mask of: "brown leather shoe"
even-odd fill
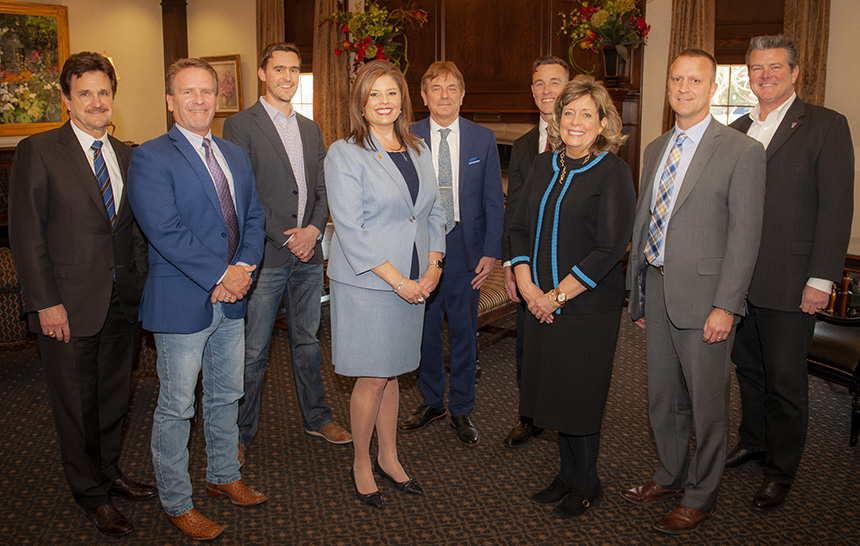
[[[648,481],[645,485],[623,490],[621,493],[622,498],[634,504],[646,504],[656,502],[672,496],[683,495],[684,491],[683,489],[678,490],[665,488],[652,481]]]
[[[211,540],[219,536],[223,531],[222,527],[200,514],[196,509],[192,509],[178,517],[171,516],[165,513],[167,520],[181,531],[187,536],[195,540],[202,541],[206,541]]]
[[[238,461],[240,465],[240,467],[244,465],[245,459],[245,446],[239,442],[238,447]]]
[[[123,477],[113,481],[110,490],[112,495],[119,495],[127,499],[133,501],[150,499],[155,497],[158,493],[156,488],[152,486],[140,483],[123,476]]]
[[[351,434],[336,423],[332,422],[315,431],[307,430],[305,432],[313,436],[321,437],[333,444],[347,444],[353,441]]]
[[[134,530],[133,526],[111,502],[92,508],[82,508],[86,516],[101,533],[107,536],[116,537],[127,535]]]
[[[714,515],[715,509],[708,511],[702,511],[693,509],[680,504],[677,507],[661,518],[654,525],[654,529],[661,532],[671,534],[684,534],[693,532],[705,521]]]
[[[206,493],[215,498],[228,497],[233,505],[245,507],[257,505],[267,501],[267,497],[244,484],[241,479],[231,483],[220,485],[206,482]]]

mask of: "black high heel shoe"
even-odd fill
[[[599,504],[603,494],[603,489],[599,481],[597,486],[590,497],[586,498],[578,489],[574,488],[552,512],[553,516],[563,519],[569,519],[583,514]]]
[[[361,503],[378,509],[383,507],[383,496],[379,490],[369,494],[363,494],[358,491],[353,469],[350,467],[350,477],[355,490],[356,497]]]
[[[397,482],[383,470],[377,461],[374,461],[374,470],[383,478],[393,484],[396,489],[409,494],[418,495],[423,495],[424,493],[423,489],[414,478],[411,478],[405,482]]]

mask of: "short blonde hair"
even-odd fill
[[[562,111],[566,105],[583,96],[590,96],[597,107],[599,121],[606,119],[606,125],[596,138],[588,152],[597,154],[606,151],[615,153],[627,141],[627,136],[622,134],[622,121],[606,88],[592,76],[586,75],[578,75],[569,82],[558,96],[555,103],[552,118],[548,124],[548,136],[551,147],[555,151],[562,150],[565,145],[561,138],[559,126]]]

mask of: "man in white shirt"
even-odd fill
[[[794,86],[799,74],[796,45],[788,38],[782,35],[753,37],[746,56],[751,88],[759,101],[750,114],[735,121],[731,126],[764,144],[767,152],[767,184],[761,245],[748,296],[748,314],[739,324],[732,355],[741,392],[742,412],[738,444],[727,458],[726,467],[733,468],[752,460],[764,462],[765,479],[751,501],[754,510],[765,511],[782,506],[795,477],[805,444],[808,418],[808,376],[806,358],[812,341],[816,312],[827,307],[833,282],[841,278],[851,227],[853,211],[854,154],[847,118],[837,112],[804,102],[795,94]]]
[[[461,443],[471,446],[479,441],[478,431],[470,417],[475,397],[477,311],[480,288],[489,275],[501,253],[504,209],[498,150],[493,132],[458,115],[466,92],[462,74],[452,61],[441,61],[432,63],[422,78],[422,96],[431,116],[414,124],[413,131],[431,148],[442,204],[446,211],[446,253],[443,273],[438,287],[427,300],[418,382],[425,399],[416,412],[398,427],[404,431],[420,430],[433,421],[446,416],[444,399],[445,381],[443,330],[444,314],[448,316],[450,355],[450,390],[448,404],[451,414],[451,423]]]

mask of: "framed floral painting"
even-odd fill
[[[218,75],[219,86],[216,117],[227,117],[243,110],[243,101],[240,54],[234,55],[200,57],[212,65]]]
[[[69,55],[68,8],[63,6],[4,1],[0,1],[0,135],[28,135],[59,127],[68,117],[61,100],[60,69]]]

